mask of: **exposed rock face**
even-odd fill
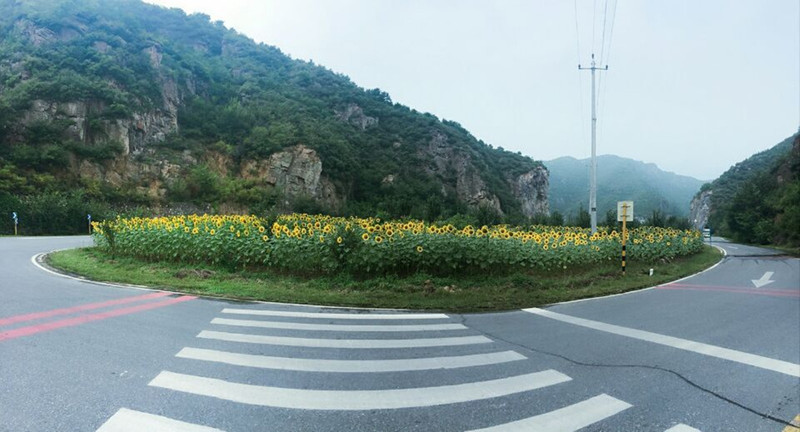
[[[280,152],[272,154],[268,160],[252,160],[244,161],[240,168],[241,177],[247,179],[261,179],[270,185],[282,189],[287,198],[307,196],[331,208],[338,208],[341,202],[336,193],[334,185],[322,175],[322,162],[315,151],[302,145],[298,145]]]
[[[135,113],[128,119],[120,119],[112,120],[104,119],[99,121],[100,126],[90,130],[88,118],[93,115],[97,115],[103,112],[105,108],[104,102],[96,101],[55,102],[40,100],[34,100],[22,116],[20,126],[27,126],[39,122],[52,122],[58,120],[69,120],[73,123],[65,129],[65,138],[90,144],[102,143],[112,141],[122,143],[124,150],[124,154],[132,153],[137,154],[151,144],[164,141],[167,135],[177,131],[177,106],[174,107],[174,113],[157,110],[141,113]]]
[[[549,177],[547,169],[543,166],[539,166],[531,171],[525,173],[514,179],[508,180],[512,187],[515,198],[520,202],[523,214],[527,217],[532,217],[538,214],[549,214],[549,208],[548,197]]]
[[[347,105],[344,109],[335,111],[336,118],[352,125],[358,127],[362,130],[366,130],[368,127],[378,124],[378,118],[366,116],[358,105],[352,103]]]
[[[695,229],[703,229],[707,225],[710,214],[712,210],[711,205],[711,198],[714,191],[709,189],[700,193],[693,198],[690,205],[690,212],[689,221]]]
[[[430,161],[426,171],[439,177],[446,181],[450,177],[455,176],[455,190],[458,198],[472,208],[487,206],[493,209],[499,214],[503,214],[498,197],[492,194],[472,163],[471,156],[457,149],[447,143],[447,136],[435,130],[427,147],[422,150],[421,157]]]
[[[72,21],[66,26],[62,26],[58,28],[57,32],[49,28],[39,26],[27,19],[20,19],[15,22],[15,31],[22,35],[32,43],[37,46],[57,41],[66,41],[74,39],[80,36],[87,31],[86,25]]]

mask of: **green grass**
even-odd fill
[[[97,248],[76,249],[51,253],[46,262],[54,268],[94,280],[142,285],[199,295],[251,300],[345,306],[440,310],[457,312],[492,311],[532,307],[569,300],[613,294],[661,284],[698,272],[718,262],[722,256],[717,249],[706,246],[702,252],[667,263],[650,264],[630,262],[626,277],[621,275],[618,261],[587,269],[574,269],[545,273],[540,272],[460,277],[436,277],[420,274],[409,277],[390,276],[360,280],[347,275],[328,277],[303,278],[267,272],[233,272],[226,269],[167,263],[151,263],[129,258],[113,258]],[[201,274],[201,270],[210,270],[214,274]],[[654,276],[649,276],[649,268],[654,268]]]

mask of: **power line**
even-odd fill
[[[617,2],[618,1],[614,0],[612,11],[612,16],[610,29],[609,34],[609,40],[607,52],[607,56],[605,59],[605,63],[608,64],[611,57],[611,49],[613,38],[613,32],[615,20]],[[602,112],[602,111],[605,106],[603,97],[605,94],[606,84],[602,74],[599,79],[600,80],[599,85],[600,89],[598,95],[598,111]],[[603,127],[601,124],[601,134]],[[601,53],[601,59],[603,57]]]
[[[591,48],[592,54],[595,50],[595,33],[596,33],[595,29],[596,25],[596,0],[593,0],[593,5],[592,26],[592,41]]]
[[[585,109],[583,99],[584,92],[582,86],[582,82],[580,74],[580,70],[577,70],[576,77],[578,83],[579,91],[578,97],[579,101],[579,118],[581,119],[580,123],[581,137],[586,137],[586,123],[583,121]],[[580,56],[581,52],[580,47],[580,37],[577,0],[574,0],[574,10],[576,42],[576,63],[580,64]]]
[[[601,42],[600,54],[599,61],[601,64],[603,63],[605,46],[606,24],[608,8],[608,0],[605,0],[604,5],[603,20],[603,24]]]

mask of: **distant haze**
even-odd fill
[[[570,1],[384,0],[264,0],[256,2],[239,0],[149,0],[153,3],[207,14],[255,40],[276,46],[295,58],[309,60],[346,75],[363,88],[380,87],[397,102],[459,123],[485,142],[547,161],[561,156],[589,157],[589,71],[577,72],[577,62],[588,65],[592,50],[610,64],[608,72],[601,72],[598,154],[614,154],[657,164],[662,169],[707,180],[713,179],[733,164],[757,152],[769,148],[798,130],[800,111],[800,6],[798,0],[704,1]],[[605,15],[606,37],[602,32]]]

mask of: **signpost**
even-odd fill
[[[17,236],[18,232],[18,217],[16,212],[12,212],[12,218],[14,222],[14,235]]]
[[[619,201],[617,204],[617,220],[622,222],[622,269],[623,277],[626,273],[626,243],[627,235],[626,222],[633,221],[633,201]]]

